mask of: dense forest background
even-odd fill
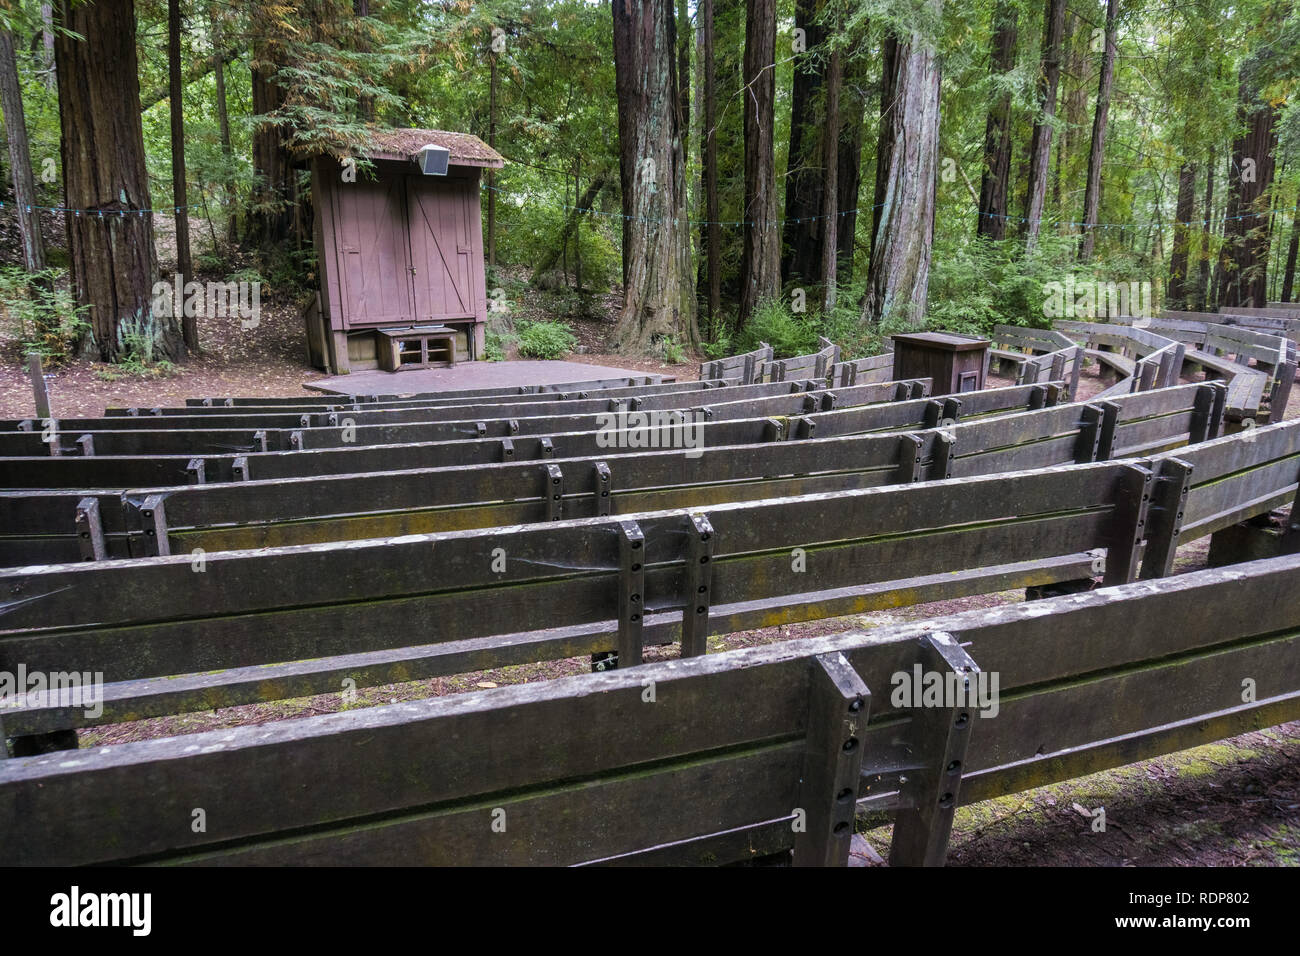
[[[6,147],[0,154],[0,303],[24,349],[96,352],[105,361],[177,360],[203,345],[201,325],[151,314],[149,291],[161,270],[263,281],[269,295],[302,296],[316,283],[306,156],[359,156],[375,129],[418,126],[475,133],[508,159],[482,186],[489,290],[526,282],[552,290],[558,319],[598,309],[610,290],[622,291],[612,341],[626,353],[736,353],[763,338],[790,355],[826,335],[859,354],[906,324],[978,332],[998,323],[1044,324],[1044,286],[1067,277],[1153,284],[1156,307],[1202,309],[1296,299],[1300,142],[1295,96],[1300,20],[1290,0],[948,0],[671,0],[428,2],[424,0],[99,0],[71,3],[0,0],[0,96]]]

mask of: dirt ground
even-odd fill
[[[1112,771],[964,808],[957,814],[949,865],[1297,865],[1300,853],[1300,721]],[[57,417],[101,415],[106,406],[180,404],[187,397],[223,394],[279,396],[306,394],[301,384],[324,376],[307,367],[303,328],[295,304],[264,302],[260,327],[244,331],[236,319],[203,322],[203,352],[166,376],[115,377],[85,359],[52,371],[51,402]],[[350,705],[333,695],[246,706],[116,725],[81,733],[82,748],[476,690],[589,671],[589,660],[573,659],[506,668],[362,690]],[[930,617],[1023,600],[1022,590],[801,625],[738,633],[710,640],[710,652]],[[610,319],[572,319],[582,349],[569,360],[671,374],[682,380],[696,377],[697,363],[669,365],[652,358],[630,359],[609,353]],[[30,385],[11,344],[0,342],[0,417],[19,418],[33,415]],[[855,862],[875,866],[888,844],[889,827],[865,827]],[[1181,549],[1175,570],[1182,572],[1204,565],[1205,544]],[[1086,373],[1077,398],[1089,398],[1107,384]],[[1093,832],[1092,810],[1105,806],[1106,831]],[[676,656],[674,647],[649,650],[648,661]],[[541,314],[541,300],[521,303],[524,314]],[[1287,416],[1300,413],[1300,389]]]

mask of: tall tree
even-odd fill
[[[40,6],[41,28],[40,33],[42,65],[46,72],[45,82],[46,88],[54,91],[57,87],[57,72],[55,64],[55,50],[54,45],[55,37],[53,4],[49,2],[42,2]]]
[[[117,330],[122,320],[151,321],[152,291],[157,269],[140,109],[134,0],[95,0],[86,4],[64,1],[55,48],[59,87],[62,165],[67,208],[79,211],[66,217],[74,294],[78,305],[87,306],[100,359],[113,362],[122,353]],[[184,347],[174,321],[163,322],[160,349],[173,360],[182,357]]]
[[[838,190],[840,115],[840,97],[842,78],[842,52],[836,47],[830,51],[826,77],[826,112],[822,153],[825,181],[822,191],[823,201],[820,218],[821,252],[820,277],[823,289],[822,308],[824,314],[828,314],[836,307],[837,293],[837,273],[838,251],[836,246],[838,210]]]
[[[867,283],[862,314],[864,322],[875,324],[888,317],[904,317],[916,325],[924,320],[927,302],[929,270],[933,241],[938,151],[940,74],[934,39],[919,27],[903,35],[891,30],[884,45],[880,127],[875,195],[876,210]],[[916,12],[932,30],[938,27],[943,0],[918,0]]]
[[[1241,131],[1233,143],[1232,172],[1229,179],[1229,213],[1224,228],[1225,271],[1220,305],[1264,307],[1267,300],[1267,267],[1270,243],[1268,208],[1274,174],[1274,155],[1277,144],[1277,107],[1263,96],[1255,75],[1260,61],[1253,58],[1244,62],[1239,73],[1238,114]]]
[[[774,142],[776,0],[747,0],[746,34],[744,57],[744,132],[745,166],[744,241],[739,322],[744,323],[761,302],[777,298],[780,290],[780,233],[778,227]]]
[[[1046,0],[1040,69],[1037,84],[1038,113],[1032,131],[1028,173],[1029,177],[1025,211],[1025,235],[1027,252],[1032,250],[1036,245],[1044,209],[1050,162],[1054,120],[1056,112],[1057,94],[1060,77],[1066,0]]]
[[[707,312],[710,321],[716,320],[721,308],[721,234],[718,168],[716,90],[717,81],[715,59],[715,21],[713,0],[701,0],[699,11],[699,26],[702,36],[702,61],[698,72],[703,102],[703,125],[700,140],[705,213],[701,245],[704,256]]]
[[[1086,262],[1091,259],[1095,245],[1095,234],[1099,213],[1102,178],[1116,48],[1118,0],[1108,0],[1104,32],[1099,87],[1095,110],[1085,190],[1082,238],[1079,251],[1079,259]]]
[[[171,155],[175,232],[177,248],[177,272],[188,281],[193,275],[190,241],[185,158],[185,137],[181,53],[181,21],[180,0],[168,0],[168,49]],[[182,325],[184,343],[188,349],[198,350],[197,315],[190,315],[191,310],[184,310]]]
[[[653,343],[668,336],[692,344],[698,341],[687,207],[685,156],[678,126],[678,86],[673,8],[669,0],[611,0],[618,113],[626,278],[624,300],[613,342],[621,352],[647,352]]]
[[[1018,18],[1018,10],[1010,0],[999,0],[993,12],[993,33],[990,71],[994,78],[1003,82],[996,87],[987,118],[977,234],[990,239],[1002,239],[1005,234],[1011,147],[1011,92],[1004,82],[1015,67]]]
[[[818,100],[825,81],[826,60],[822,46],[826,34],[817,17],[818,0],[795,0],[795,26],[802,34],[805,49],[795,54],[791,98],[790,127],[787,155],[781,270],[782,281],[814,281],[818,276],[821,263],[821,232],[818,217],[822,209],[824,178],[821,158],[822,134],[828,120]]]
[[[1300,209],[1295,209],[1293,214],[1289,245],[1284,272],[1280,301],[1287,302],[1292,301],[1297,263],[1297,255],[1300,250]]]
[[[46,262],[38,211],[36,207],[35,182],[32,168],[29,142],[12,33],[0,27],[0,108],[3,112],[13,181],[15,214],[18,221],[24,265],[29,273],[40,273],[46,268]]]
[[[215,87],[215,102],[217,113],[220,142],[223,156],[228,164],[232,162],[233,157],[224,60],[221,54],[224,49],[222,16],[214,3],[208,8],[209,26],[212,40]],[[224,195],[228,216],[228,239],[233,243],[237,238],[237,221],[234,190],[228,181],[224,186]]]
[[[1171,258],[1166,298],[1173,309],[1187,309],[1192,292],[1189,270],[1192,224],[1195,208],[1195,196],[1196,164],[1184,161],[1180,167],[1175,213],[1174,240]]]
[[[487,254],[489,266],[495,267],[497,262],[496,247],[496,229],[497,225],[496,204],[496,178],[494,169],[487,170],[488,203],[487,232]],[[488,144],[495,151],[497,134],[497,110],[498,76],[497,51],[493,47],[489,53],[490,68],[489,89]]]
[[[250,64],[253,124],[252,159],[257,181],[245,221],[247,237],[265,247],[273,247],[291,239],[294,218],[293,206],[296,200],[296,183],[287,127],[278,118],[287,101],[286,89],[278,74],[288,59],[284,33],[291,28],[278,18],[279,8],[255,7],[251,17],[255,37]]]
[[[1211,311],[1210,261],[1212,256],[1211,246],[1214,197],[1215,149],[1210,145],[1206,165],[1206,181],[1203,206],[1200,253],[1198,259],[1198,273],[1197,286],[1192,301],[1196,310]]]
[[[867,98],[866,79],[870,58],[863,56],[851,56],[844,65],[841,86],[841,123],[838,156],[838,181],[836,241],[838,261],[837,276],[840,285],[853,282],[856,234],[862,173],[862,154],[866,128]]]

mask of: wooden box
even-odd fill
[[[947,395],[984,389],[987,361],[987,351],[991,344],[991,340],[974,340],[946,333],[929,332],[892,335],[894,346],[893,378],[898,379],[931,378],[932,383],[931,395]]]

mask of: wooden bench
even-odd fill
[[[700,365],[700,378],[738,378],[741,384],[751,384],[761,381],[761,371],[764,363],[771,361],[773,354],[772,348],[766,343],[760,343],[760,347],[751,352],[714,360]]]
[[[1013,415],[965,416],[960,399],[916,402],[926,418],[912,434],[922,439],[920,451],[893,432],[776,442],[758,452],[748,446],[701,446],[696,457],[683,457],[679,452],[615,448],[598,455],[543,463],[523,461],[476,466],[391,470],[258,481],[112,489],[0,491],[0,566],[41,563],[280,546],[527,523],[865,487],[924,479],[977,475],[1153,453],[1215,436],[1218,385],[1200,384],[1122,396],[1105,406],[1090,403],[1064,404]],[[834,413],[819,413],[810,419],[832,431]],[[586,478],[602,474],[601,495]]]
[[[835,514],[799,498],[610,521],[557,523],[552,535],[515,529],[273,553],[215,555],[207,572],[226,575],[219,590],[176,559],[5,572],[0,578],[49,598],[14,606],[2,648],[41,669],[104,666],[144,672],[196,652],[215,667],[238,651],[300,648],[314,657],[298,664],[105,686],[104,713],[114,720],[209,704],[214,687],[254,696],[270,684],[284,695],[334,691],[352,674],[425,675],[484,666],[486,647],[461,641],[437,650],[393,642],[453,626],[438,614],[426,570],[431,545],[446,549],[442,563],[498,599],[463,600],[468,635],[518,618],[531,581],[537,613],[616,621],[619,649],[638,647],[659,625],[626,616],[630,550],[617,542],[640,540],[661,566],[645,571],[646,603],[675,621],[691,659],[449,697],[99,748],[0,761],[0,865],[169,861],[257,863],[463,863],[727,862],[793,849],[795,863],[845,863],[856,810],[894,814],[891,864],[942,864],[955,807],[1296,719],[1300,711],[1298,556],[1133,583],[1140,551],[1142,578],[1160,578],[1183,535],[1294,497],[1300,425],[1287,423],[1160,458],[850,493]],[[1098,540],[1108,543],[1107,587],[1085,594],[702,657],[702,636],[799,600],[776,570],[791,542],[834,542],[808,554],[841,614],[889,600],[902,579],[863,589],[882,574],[923,575],[905,582],[930,591],[956,567]],[[894,700],[888,689],[917,667],[946,681],[999,674],[999,719],[968,699],[929,708]],[[322,625],[378,583],[355,573],[327,583],[320,569],[368,562],[391,578],[383,600],[354,616],[356,631]],[[494,579],[478,553],[509,533],[512,553],[591,565],[583,577],[543,570],[526,560]],[[600,641],[575,633],[514,636],[495,648],[519,663],[541,644],[569,654]],[[32,701],[3,715],[8,728],[37,733],[82,710]],[[1258,693],[1246,701],[1227,673],[1259,675]],[[241,613],[276,616],[255,641]],[[302,585],[289,609],[276,592],[281,579]],[[1249,606],[1251,614],[1206,614],[1206,607]],[[701,554],[717,565],[698,591]],[[205,808],[207,827],[188,825],[195,806]],[[712,602],[694,622],[700,592]]]
[[[380,369],[392,372],[406,369],[435,367],[453,367],[455,363],[455,331],[449,327],[439,325],[402,328],[382,328],[376,330]]]

